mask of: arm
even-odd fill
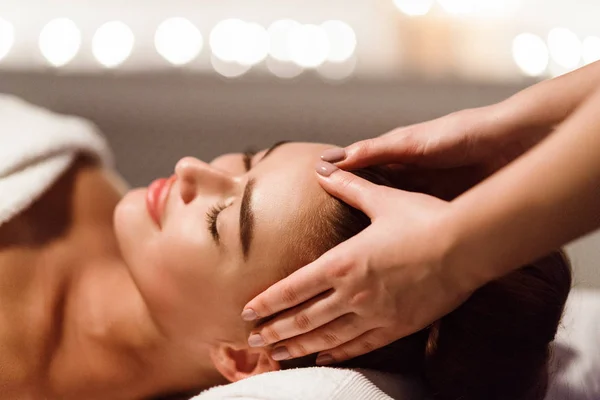
[[[544,254],[600,226],[600,90],[595,90],[564,122],[553,134],[522,157],[452,202],[453,209],[448,220],[455,231],[457,247],[451,252],[451,265],[472,266],[466,275],[475,279],[474,284],[478,286]],[[546,99],[547,107],[557,106],[551,99]],[[585,91],[574,88],[573,92],[581,94]],[[490,267],[481,268],[482,264]]]
[[[546,137],[556,126],[562,122],[593,93],[594,89],[600,87],[600,61],[565,75],[533,85],[498,103],[476,108],[463,110],[429,121],[395,129],[379,137],[367,139],[352,144],[343,149],[332,149],[323,154],[323,160],[336,163],[339,168],[350,170],[377,164],[400,164],[431,168],[473,167],[477,178],[483,172],[484,177],[504,166]]]
[[[538,127],[548,127],[561,123],[584,101],[600,86],[600,62],[596,62],[554,79],[546,80],[522,90],[501,103],[497,119],[509,121],[508,130],[514,132],[527,128]]]

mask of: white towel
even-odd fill
[[[215,387],[202,393],[190,400],[362,400],[424,400],[424,394],[420,385],[412,380],[397,375],[365,370],[354,370],[323,367],[311,367],[278,371],[257,375],[231,384]]]
[[[14,96],[0,94],[0,226],[27,208],[65,172],[78,153],[87,153],[106,166],[113,166],[113,160],[107,144],[95,126],[88,121],[77,117],[61,115],[28,103]]]

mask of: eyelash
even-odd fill
[[[246,150],[243,154],[243,160],[244,166],[247,172],[251,169],[252,165],[252,160],[253,158],[256,154],[256,152],[251,150]]]
[[[206,216],[209,231],[214,239],[217,241],[219,240],[219,234],[217,228],[217,220],[219,213],[223,211],[226,207],[226,203],[220,202],[210,208],[207,213]]]
[[[208,210],[206,217],[207,222],[209,231],[215,241],[219,242],[219,235],[217,227],[217,223],[218,215],[228,206],[223,202],[219,202]],[[256,153],[255,151],[250,150],[246,150],[243,154],[243,162],[246,172],[250,170],[252,165],[252,160]]]

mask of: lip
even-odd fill
[[[153,181],[148,187],[146,197],[146,203],[148,211],[151,217],[158,226],[160,228],[168,196],[173,183],[176,179],[175,175],[168,178],[160,178]]]

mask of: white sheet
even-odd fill
[[[600,289],[581,289],[572,291],[568,300],[567,305],[554,346],[551,367],[552,378],[546,400],[600,400]]]

